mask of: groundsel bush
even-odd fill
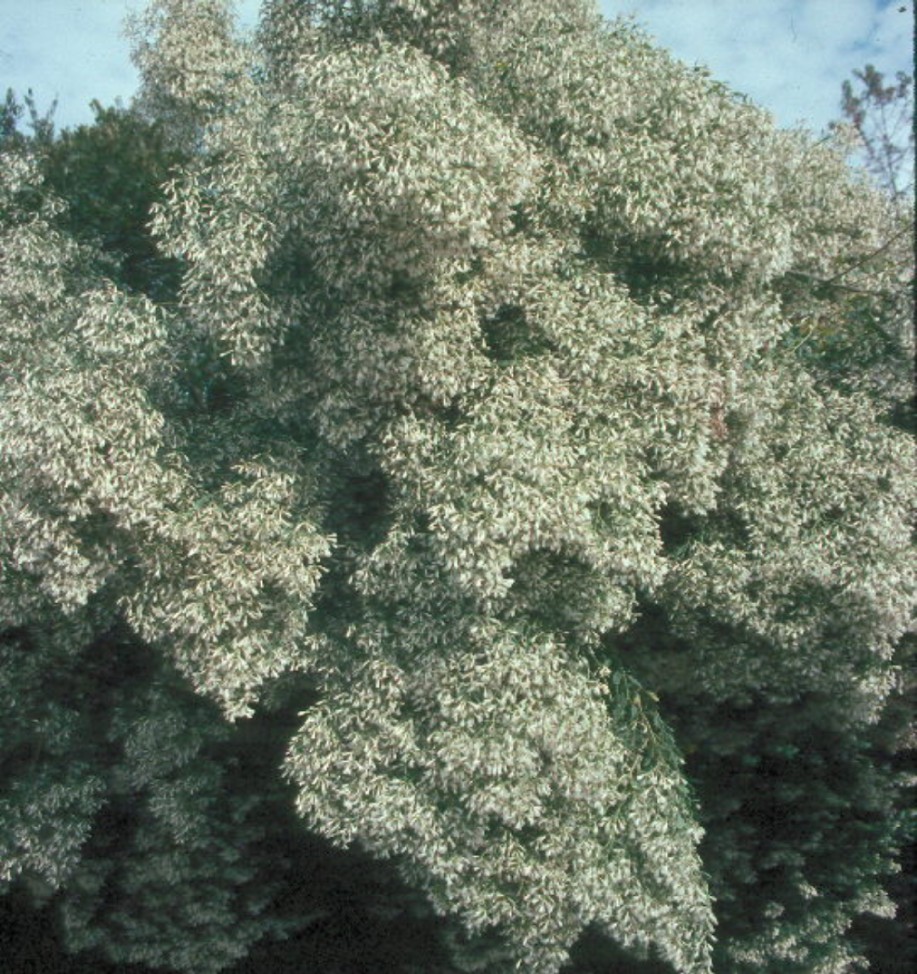
[[[291,922],[275,918],[262,804],[290,800],[309,831],[387,860],[450,923],[451,962],[460,970],[558,972],[586,926],[686,974],[712,970],[713,881],[726,937],[715,955],[719,970],[855,971],[859,960],[845,933],[861,910],[888,911],[878,886],[895,853],[889,825],[864,835],[850,882],[832,885],[821,859],[846,855],[830,832],[782,833],[771,850],[760,817],[738,828],[716,799],[746,803],[755,781],[714,777],[731,758],[729,707],[759,714],[759,726],[734,725],[755,758],[770,714],[794,713],[791,756],[816,734],[842,748],[868,734],[897,683],[894,651],[913,606],[913,444],[888,420],[889,400],[850,351],[841,377],[823,334],[845,334],[901,303],[891,208],[845,168],[840,148],[776,129],[768,115],[577,0],[320,2],[268,0],[256,35],[243,38],[219,0],[156,0],[134,27],[143,87],[137,106],[182,152],[150,215],[161,254],[181,269],[180,287],[141,294],[113,281],[99,250],[60,231],[61,202],[41,187],[40,165],[17,149],[0,166],[0,442],[4,751],[12,756],[0,806],[3,881],[21,878],[60,897],[72,946],[184,971],[218,970]],[[252,720],[286,708],[300,711],[272,792],[233,778],[232,742]],[[793,786],[808,816],[836,795],[813,774]],[[128,851],[105,841],[104,823],[129,806]],[[748,885],[767,876],[772,897],[747,901]],[[134,904],[118,923],[110,905],[118,894]],[[160,917],[170,887],[183,897]]]

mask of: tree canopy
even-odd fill
[[[205,974],[225,969],[264,941],[300,936],[324,909],[320,886],[284,907],[316,862],[391,862],[386,894],[404,915],[441,917],[428,928],[442,970],[555,974],[596,933],[630,957],[685,974],[858,971],[855,918],[892,909],[883,888],[901,841],[898,777],[873,747],[888,726],[914,601],[914,443],[901,425],[901,387],[877,376],[877,338],[907,303],[909,266],[895,206],[846,166],[843,145],[776,128],[768,114],[579,0],[267,0],[256,35],[241,35],[222,0],[154,0],[133,28],[142,92],[131,112],[109,111],[40,152],[7,137],[0,169],[0,679],[0,881],[54,899],[71,949],[94,949],[116,961]]]

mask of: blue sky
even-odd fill
[[[913,0],[601,0],[604,15],[631,14],[665,47],[686,62],[706,64],[716,76],[770,110],[783,127],[800,123],[820,132],[837,114],[841,82],[868,62],[890,75],[899,70],[912,71]],[[91,120],[90,99],[97,98],[107,105],[119,97],[127,104],[137,83],[120,27],[126,12],[143,8],[145,0],[0,0],[0,96],[9,86],[21,93],[31,86],[40,108],[58,98],[56,121],[61,127]],[[241,0],[237,4],[243,23],[254,23],[261,0]]]

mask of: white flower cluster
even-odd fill
[[[844,328],[859,312],[832,286],[840,277],[867,291],[892,288],[896,272],[877,254],[889,229],[888,207],[847,176],[835,150],[774,129],[766,115],[653,47],[629,26],[604,24],[585,1],[383,0],[374,3],[269,1],[255,41],[236,38],[224,2],[155,0],[141,28],[142,105],[186,147],[189,161],[168,182],[151,221],[163,251],[184,263],[181,290],[167,308],[118,290],[91,271],[95,256],[54,230],[54,203],[32,211],[22,201],[33,177],[20,159],[0,168],[0,614],[13,626],[40,625],[57,653],[116,616],[234,719],[251,714],[265,685],[288,670],[312,673],[322,700],[306,712],[285,764],[305,820],[323,835],[397,860],[406,877],[474,933],[496,930],[520,970],[558,972],[579,932],[593,922],[626,946],[657,951],[684,974],[710,970],[712,911],[696,851],[700,836],[674,748],[652,701],[621,668],[593,666],[649,604],[666,617],[673,639],[633,663],[658,691],[785,700],[816,692],[835,696],[839,722],[873,720],[895,679],[889,659],[913,604],[913,444],[880,420],[867,394],[833,387],[797,350],[835,314]],[[155,763],[143,725],[131,730],[129,758],[141,769]],[[155,813],[181,833],[182,808],[162,794]],[[354,464],[379,485],[377,497],[357,497]],[[85,833],[56,838],[55,854],[67,862]],[[17,854],[31,864],[32,839],[20,828]]]

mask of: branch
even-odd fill
[[[906,234],[913,234],[913,226],[906,226],[890,237],[880,247],[857,260],[841,271],[829,278],[821,278],[801,271],[791,270],[786,272],[786,276],[796,276],[823,285],[833,285],[838,288],[859,293],[879,295],[886,295],[890,293],[836,283],[848,274],[884,252],[894,243]]]
[[[825,279],[801,271],[791,270],[786,272],[785,276],[790,276],[803,279],[812,283],[819,285],[831,285],[838,289],[853,293],[883,297],[888,297],[896,292],[889,290],[879,290],[854,286],[837,282],[839,275],[833,278]]]

